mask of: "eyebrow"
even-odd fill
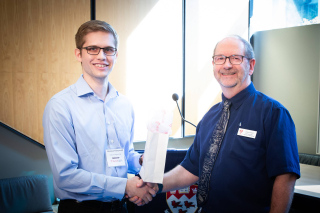
[[[95,45],[89,45],[86,47],[95,47],[104,48],[108,48],[108,47],[116,49],[115,47],[110,46],[102,47]]]

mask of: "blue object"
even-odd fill
[[[158,187],[159,189],[157,193],[158,194],[160,194],[162,192],[163,188],[163,184],[158,183]]]
[[[38,212],[53,212],[51,202],[49,190],[47,177],[43,175],[31,175],[33,176],[28,176],[12,178],[0,179],[0,212],[7,213],[12,213],[21,212],[25,213]]]
[[[230,117],[226,133],[223,140],[221,148],[213,169],[210,181],[210,188],[208,202],[204,205],[204,209],[208,212],[214,211],[219,212],[269,212],[270,208],[272,188],[275,177],[283,173],[292,172],[300,176],[300,170],[295,128],[293,121],[289,113],[280,103],[256,90],[251,82],[248,87],[229,100],[233,103],[230,108]],[[209,110],[197,126],[196,137],[185,158],[181,165],[194,175],[199,176],[203,166],[204,157],[208,149],[208,144],[214,127],[221,116],[223,103],[226,99],[222,94],[222,102],[215,105]],[[240,128],[257,131],[255,138],[246,137],[237,135]]]
[[[113,86],[109,83],[108,87],[109,91],[104,101],[97,97],[82,76],[81,76],[75,84],[60,92],[51,98],[46,107],[43,118],[44,136],[44,141],[50,165],[52,170],[55,196],[62,200],[65,199],[74,199],[80,201],[86,200],[111,201],[123,198],[127,181],[127,172],[131,173],[135,173],[139,171],[141,167],[139,161],[140,154],[134,151],[132,142],[133,138],[134,116],[132,105],[123,95],[119,94]],[[108,167],[106,157],[106,150],[124,148],[125,166]]]

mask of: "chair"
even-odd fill
[[[48,181],[46,175],[34,175],[30,176],[1,179],[0,182],[0,212],[11,213],[17,213],[24,212],[22,213],[41,212],[46,213],[53,212],[51,202],[48,185]]]
[[[299,153],[299,162],[303,164],[306,164],[316,166],[320,166],[320,155],[316,155],[301,153]]]

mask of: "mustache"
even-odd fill
[[[237,70],[227,70],[229,71],[225,70],[219,71],[220,74],[233,74],[237,73]]]

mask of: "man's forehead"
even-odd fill
[[[107,46],[114,47],[115,45],[115,40],[114,35],[108,32],[100,31],[95,31],[87,34],[84,38],[84,44],[92,46],[97,46],[101,45],[107,47]]]
[[[245,50],[245,49],[244,45],[242,41],[236,38],[230,37],[229,37],[222,40],[217,44],[215,52],[215,55],[229,53],[232,55],[233,54],[244,54]]]

